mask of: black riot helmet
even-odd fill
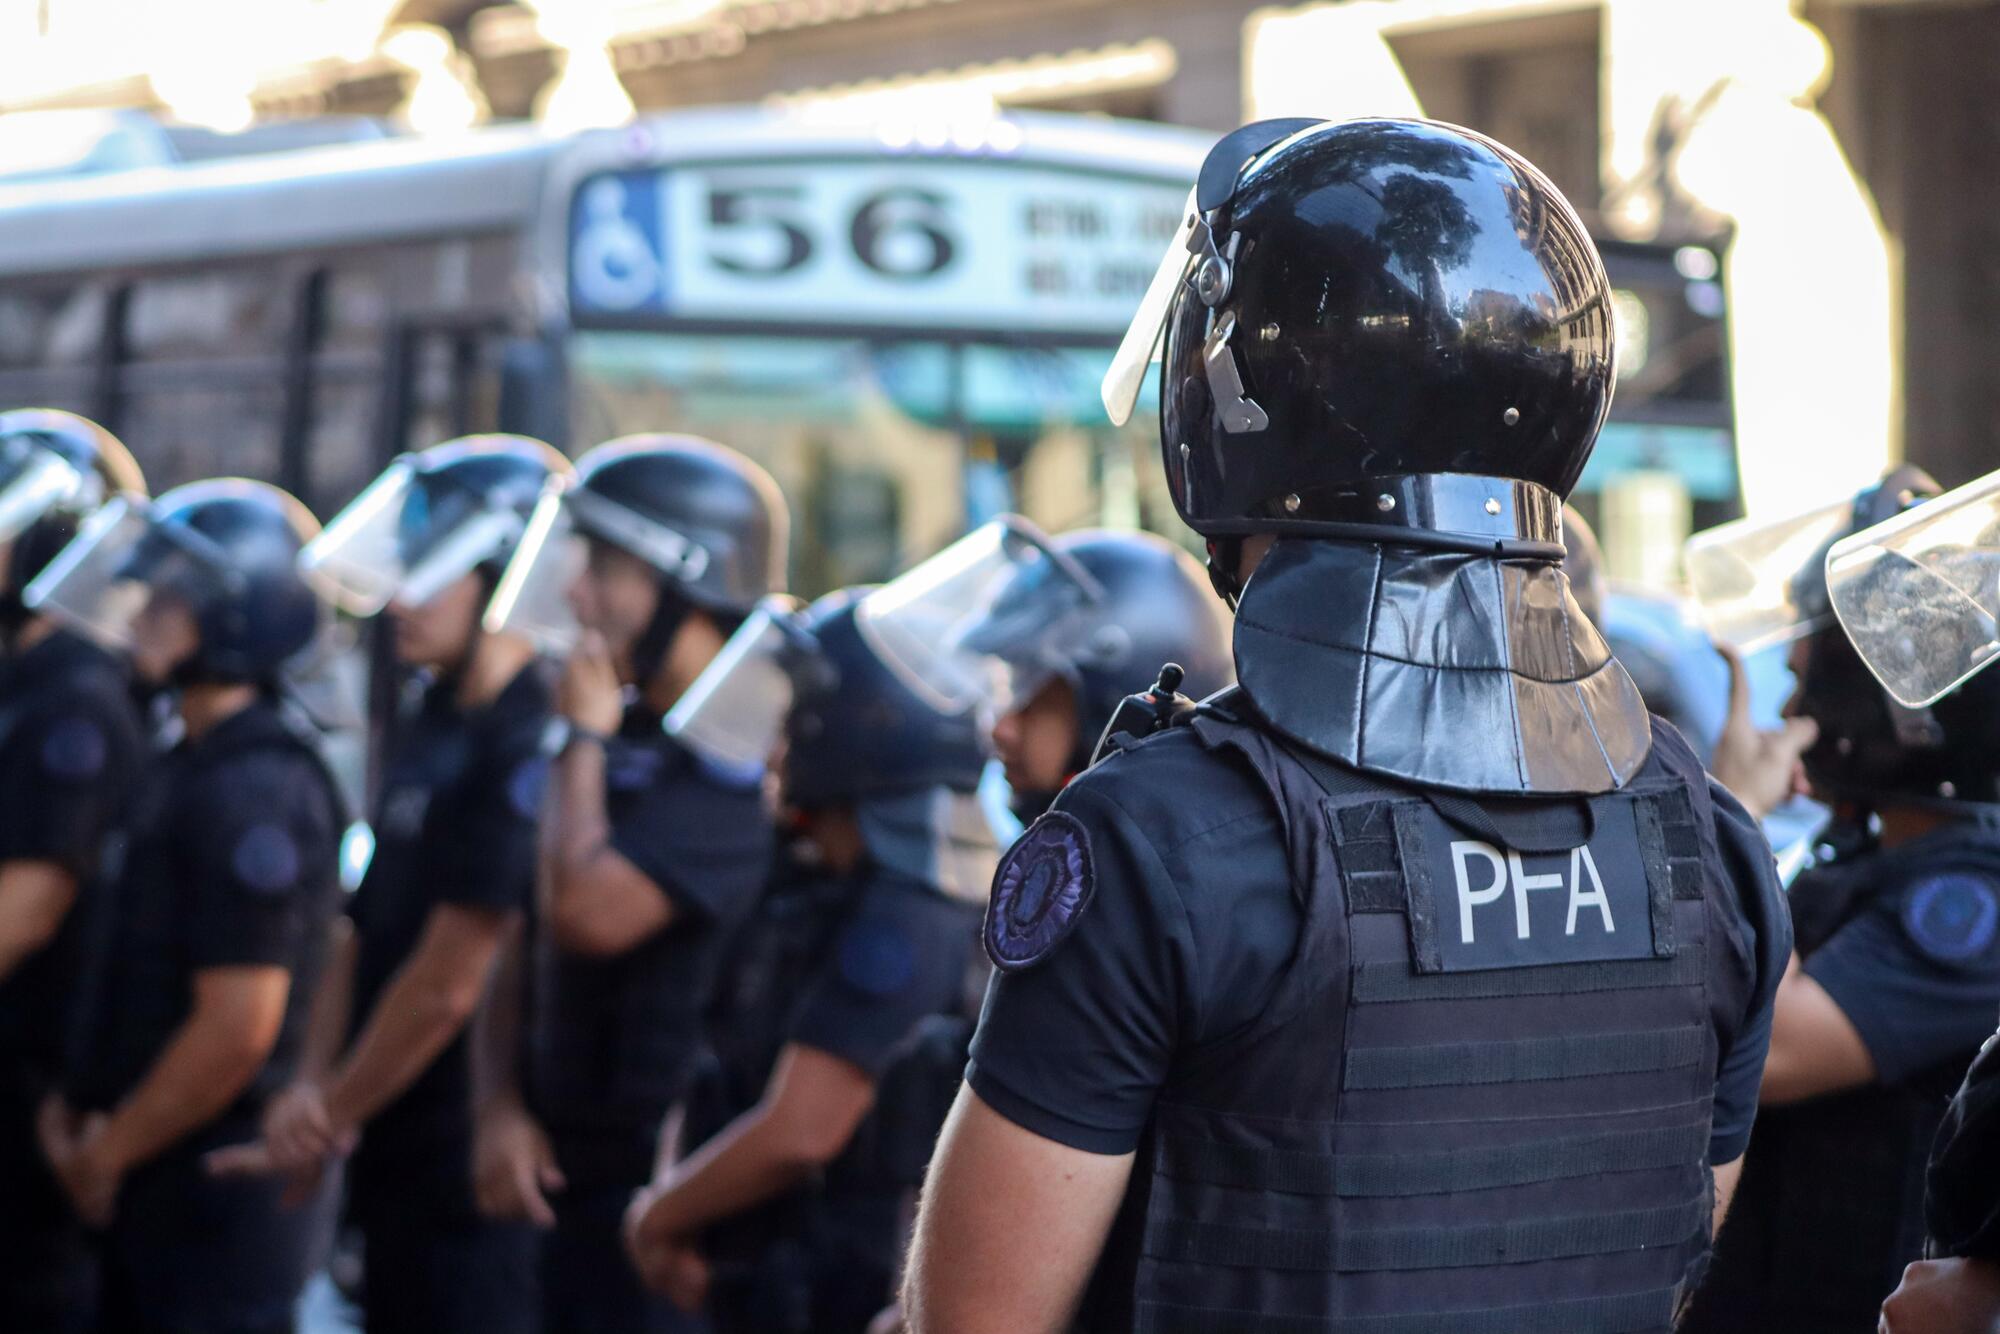
[[[1803,758],[1810,780],[1821,794],[1871,807],[1884,799],[2000,803],[2000,674],[1984,670],[1926,706],[1909,708],[1892,697],[1868,668],[1847,633],[1834,618],[1827,583],[1829,542],[1816,551],[1793,580],[1792,599],[1802,619],[1814,627],[1796,658],[1799,685],[1786,711],[1812,718],[1819,724],[1819,739]],[[1940,493],[1938,485],[1922,470],[1904,465],[1855,497],[1848,526],[1835,539],[1876,527]],[[1850,590],[1850,595],[1865,601],[1864,590]],[[1893,577],[1893,566],[1875,573]]]
[[[52,611],[111,647],[129,647],[133,620],[154,596],[169,595],[185,604],[198,625],[199,645],[172,673],[179,682],[269,683],[283,665],[312,643],[324,621],[325,608],[316,579],[299,568],[299,552],[320,530],[306,506],[284,491],[261,482],[232,478],[201,481],[175,488],[150,503],[133,496],[112,501],[91,516],[79,534],[25,591],[29,608]]]
[[[305,568],[318,571],[335,591],[341,607],[354,615],[373,616],[394,600],[420,606],[467,573],[480,572],[490,593],[525,530],[530,515],[551,476],[568,476],[571,465],[544,442],[517,435],[492,434],[461,437],[397,459],[308,544],[300,559]]]
[[[147,490],[141,471],[125,446],[108,431],[86,418],[62,410],[31,408],[0,413],[0,542],[10,543],[4,570],[0,570],[0,632],[10,628],[22,616],[21,591],[75,535],[82,519],[105,501],[120,494],[143,496]]]
[[[658,434],[623,437],[592,449],[577,461],[577,484],[564,497],[577,531],[634,554],[659,570],[686,601],[731,618],[746,616],[761,598],[784,587],[790,517],[783,496],[768,472],[732,449],[695,437]]]
[[[1089,598],[1081,604],[1068,594],[1061,561],[1025,565],[998,593],[979,624],[965,634],[965,647],[999,658],[1011,678],[1007,694],[1011,705],[1022,706],[1052,676],[1067,680],[1075,691],[1079,721],[1074,770],[1087,766],[1106,725],[1124,697],[1147,688],[1163,665],[1171,661],[1185,669],[1183,692],[1198,700],[1233,681],[1228,618],[1207,588],[1198,565],[1185,551],[1152,534],[1129,531],[1081,530],[1054,537],[1049,545],[1091,581]]]
[[[801,625],[815,647],[809,659],[794,671],[796,693],[784,726],[783,789],[787,802],[804,810],[941,787],[969,793],[977,788],[988,756],[978,711],[971,707],[945,712],[917,694],[870,646],[855,623],[855,605],[868,589],[841,590],[817,600],[805,611]]]
[[[1164,318],[1160,438],[1175,508],[1220,556],[1245,535],[1265,533],[1388,542],[1477,553],[1559,557],[1561,503],[1579,478],[1612,398],[1613,326],[1606,272],[1584,225],[1549,179],[1511,150],[1463,128],[1420,119],[1286,120],[1253,123],[1221,139],[1202,167],[1180,253],[1171,252],[1105,383],[1106,406],[1123,421]],[[1234,573],[1217,571],[1227,592]]]

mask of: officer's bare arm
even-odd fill
[[[1761,1105],[1780,1105],[1873,1082],[1877,1074],[1872,1058],[1854,1025],[1830,994],[1803,970],[1799,956],[1793,955],[1775,998],[1770,1046],[1759,1096]]]
[[[786,1190],[839,1155],[875,1101],[876,1083],[865,1071],[843,1059],[796,1042],[782,1049],[761,1101],[672,1169],[649,1191],[650,1200],[637,1226],[640,1242],[683,1238],[718,1220],[732,1216]]]
[[[1097,1155],[1054,1143],[1013,1124],[983,1103],[969,1088],[961,1088],[932,1160],[923,1193],[902,1301],[910,1334],[1055,1334],[1069,1328],[1121,1201],[1132,1167],[1133,1155]]]
[[[0,980],[11,974],[24,960],[43,949],[55,935],[77,896],[76,876],[57,863],[40,860],[16,860],[0,865]]]
[[[137,1087],[114,1112],[102,1135],[101,1152],[122,1172],[146,1162],[222,1114],[251,1083],[277,1042],[291,989],[289,970],[267,964],[206,968],[194,974],[191,1011]]]
[[[1719,1232],[1725,1218],[1741,1175],[1743,1157],[1739,1155],[1736,1159],[1713,1168],[1713,1193],[1712,1232]]]
[[[358,1128],[407,1089],[461,1032],[475,1013],[515,914],[451,904],[433,906],[416,949],[390,981],[348,1053],[326,1085],[327,1116],[337,1135]]]
[[[349,1029],[358,941],[351,921],[344,915],[335,915],[328,924],[325,964],[315,991],[300,1059],[300,1077],[317,1083],[323,1081],[343,1049]]]
[[[605,956],[623,954],[666,926],[674,917],[674,905],[662,889],[611,846],[611,829],[606,812],[605,758],[602,746],[588,740],[570,745],[558,759],[553,774],[554,801],[550,819],[545,824],[547,877],[543,889],[545,920],[559,945],[574,953]]]

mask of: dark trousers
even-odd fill
[[[28,1080],[0,1077],[0,1330],[10,1334],[80,1334],[95,1327],[96,1260],[86,1235],[42,1158],[33,1124],[38,1093]]]
[[[569,1188],[554,1201],[558,1222],[543,1244],[544,1334],[605,1334],[609,1331],[633,1334],[701,1334],[708,1328],[704,1318],[687,1315],[644,1287],[626,1255],[621,1234],[623,1214],[640,1182],[627,1185]]]
[[[495,1224],[479,1220],[426,1218],[421,1208],[361,1218],[365,1265],[361,1304],[367,1334],[537,1334],[541,1313],[538,1272],[541,1235],[529,1224]]]
[[[279,1205],[282,1182],[253,1179],[217,1180],[203,1172],[198,1155],[185,1152],[145,1166],[128,1179],[120,1193],[115,1221],[103,1238],[102,1330],[127,1334],[289,1334],[294,1328],[294,1309],[306,1276],[315,1215],[310,1209],[286,1210]]]

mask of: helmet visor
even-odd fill
[[[133,622],[155,597],[175,597],[197,611],[215,591],[223,574],[195,548],[196,536],[152,521],[144,499],[120,496],[91,514],[75,537],[25,589],[22,600],[31,609],[53,615],[108,648],[121,649],[131,646]]]
[[[1193,259],[1189,246],[1197,221],[1196,191],[1191,189],[1184,207],[1181,226],[1174,235],[1113,358],[1101,385],[1101,399],[1112,424],[1122,426],[1129,420],[1139,398],[1149,366],[1160,358],[1162,338],[1174,295],[1185,280]]]
[[[417,607],[501,552],[522,533],[523,521],[513,509],[490,507],[469,490],[426,483],[408,461],[393,464],[340,513],[300,554],[301,568],[318,574],[332,589],[336,604],[354,616],[372,616],[396,599]]]
[[[856,625],[871,648],[912,690],[938,711],[951,715],[977,705],[997,714],[1048,678],[1043,666],[1053,660],[1049,651],[1074,625],[1075,611],[1102,598],[1101,588],[1073,560],[1054,550],[1046,536],[1019,516],[1002,516],[863,598],[856,606]]]
[[[1890,694],[1906,707],[1919,708],[1933,704],[2000,657],[2000,473],[1994,473],[1835,543],[1825,561],[1828,592],[1835,613],[1861,658]]]
[[[565,480],[552,477],[532,514],[484,614],[482,625],[488,633],[510,633],[524,637],[545,655],[566,655],[577,642],[580,629],[568,597],[589,560],[587,546],[564,499]]]
[[[1829,624],[1825,610],[1800,605],[1798,576],[1852,521],[1852,501],[1842,500],[1777,521],[1736,520],[1691,537],[1683,550],[1684,569],[1705,625],[1712,637],[1748,654],[1795,639]]]
[[[0,437],[0,541],[12,540],[55,506],[83,497],[97,499],[90,494],[95,477],[83,473],[62,456],[39,442],[32,434],[18,433]]]
[[[810,647],[793,620],[796,605],[789,597],[766,598],[735,632],[701,674],[692,682],[663,720],[663,729],[718,769],[752,778],[764,772],[775,750],[796,692],[793,674]]]

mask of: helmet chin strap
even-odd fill
[[[675,582],[663,575],[659,582],[659,597],[651,620],[634,645],[632,652],[634,685],[643,694],[664,662],[673,641],[691,608],[691,604],[681,595]]]
[[[1208,539],[1206,569],[1212,586],[1219,597],[1234,611],[1242,590],[1237,573],[1240,567],[1244,541],[1242,537],[1221,537]]]

